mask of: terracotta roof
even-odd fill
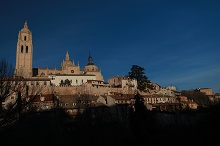
[[[52,94],[46,94],[42,95],[32,95],[28,96],[29,100],[32,100],[32,102],[53,102],[54,100],[54,95]]]
[[[76,95],[60,95],[58,98],[59,101],[62,102],[70,103],[73,102],[71,103],[76,102],[76,100],[76,98],[77,100]]]

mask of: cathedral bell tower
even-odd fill
[[[27,22],[25,22],[24,27],[19,31],[17,44],[16,57],[16,61],[15,76],[21,76],[25,78],[28,78],[32,77],[32,59],[33,53],[32,36],[32,32],[28,29],[28,25]]]

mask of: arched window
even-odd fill
[[[24,40],[26,41],[26,36],[24,36]]]
[[[45,74],[43,71],[40,76],[44,76]],[[52,79],[53,81],[53,78]]]
[[[21,53],[23,53],[23,44],[21,47]]]
[[[28,46],[26,46],[26,53],[28,53]]]

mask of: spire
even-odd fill
[[[75,66],[74,62],[74,58],[73,60],[72,63],[73,61],[73,66]]]
[[[66,59],[66,61],[69,60],[69,55],[67,50],[65,61]]]
[[[25,20],[24,28],[28,28],[27,20],[26,22]]]
[[[89,50],[88,64],[89,65],[94,65],[93,60],[92,62],[92,58]]]

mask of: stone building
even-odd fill
[[[136,90],[137,85],[137,81],[134,79],[130,79],[129,77],[115,76],[113,77],[112,77],[108,79],[108,83],[109,83],[111,87],[118,87],[123,88],[128,87],[135,88]]]
[[[196,90],[205,94],[206,95],[213,95],[212,89],[210,88],[197,88]]]
[[[57,75],[72,75],[81,74],[84,72],[80,71],[80,67],[78,63],[78,65],[75,65],[74,61],[70,61],[70,57],[67,51],[65,58],[61,63],[61,68],[59,69],[53,68],[55,69],[43,68],[38,67],[38,72],[37,76],[42,76]]]
[[[46,68],[37,68],[33,74],[33,69],[32,64],[33,60],[33,51],[32,36],[32,32],[28,29],[28,25],[25,21],[24,27],[19,31],[18,38],[16,54],[16,62],[15,75],[17,76],[21,76],[25,78],[32,78],[33,76],[42,77],[48,77],[52,75],[55,79],[57,77],[62,78],[59,76],[69,76],[68,79],[71,76],[74,76],[74,80],[78,76],[82,80],[86,81],[88,77],[88,80],[97,80],[104,81],[101,71],[102,70],[98,70],[98,68],[93,62],[90,52],[89,51],[88,63],[84,68],[83,70],[80,69],[79,62],[76,66],[73,60],[72,62],[70,59],[69,53],[67,51],[65,58],[61,63],[61,68],[57,69],[56,68],[52,69]],[[90,77],[93,76],[92,78]]]
[[[22,76],[26,78],[28,78],[32,77],[33,73],[32,72],[32,60],[33,52],[32,37],[32,33],[28,28],[27,22],[25,22],[24,27],[19,31],[17,45],[16,56],[16,60],[15,75],[18,76]]]

